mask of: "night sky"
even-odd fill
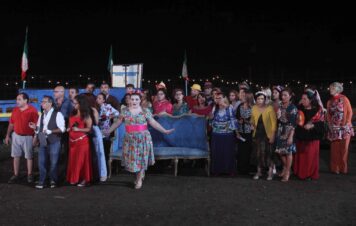
[[[120,64],[144,62],[144,78],[166,78],[179,76],[181,72],[184,50],[188,52],[188,70],[191,77],[202,78],[218,74],[231,78],[248,78],[256,80],[288,79],[292,78],[313,79],[353,78],[356,73],[355,65],[356,45],[356,16],[350,7],[337,8],[331,7],[324,8],[302,6],[298,8],[286,7],[273,7],[265,8],[261,6],[247,7],[221,1],[207,0],[190,1],[186,0],[172,1],[132,1],[90,2],[66,3],[62,1],[5,1],[0,3],[0,23],[1,27],[0,44],[0,77],[20,75],[20,60],[22,53],[26,26],[29,26],[29,75],[44,75],[48,78],[55,77],[72,78],[81,74],[100,79],[108,75],[107,68],[109,49],[112,43],[114,52],[114,63]]]

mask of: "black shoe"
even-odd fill
[[[57,186],[56,187],[56,182],[55,181],[51,181],[50,184],[50,188],[56,188]]]
[[[8,184],[13,184],[18,182],[19,177],[16,175],[14,175],[9,179]]]
[[[27,176],[27,182],[30,183],[34,183],[34,178],[32,174],[31,174]]]

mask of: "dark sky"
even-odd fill
[[[181,75],[184,49],[188,54],[188,69],[191,77],[209,77],[215,74],[219,74],[229,77],[251,77],[255,79],[275,79],[321,77],[331,78],[336,76],[352,77],[356,72],[354,65],[356,49],[356,25],[355,14],[350,7],[328,8],[300,6],[300,8],[248,6],[236,5],[217,0],[139,1],[123,1],[66,3],[62,1],[1,1],[0,6],[1,33],[0,38],[0,76],[15,75],[20,74],[20,59],[22,52],[26,25],[29,25],[29,47],[30,75],[62,76],[69,78],[82,74],[100,78],[107,75],[107,68],[109,48],[112,43],[114,50],[114,62],[118,64],[144,62],[144,78],[163,78]]]

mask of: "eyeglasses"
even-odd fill
[[[41,103],[48,103],[48,101],[41,101]]]
[[[63,92],[65,91],[61,91],[55,90],[52,92],[57,93]]]

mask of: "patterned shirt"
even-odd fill
[[[109,104],[103,104],[102,106],[101,104],[99,115],[99,128],[103,131],[105,131],[109,129],[111,125],[111,120],[110,116],[118,117],[119,116],[119,112]]]
[[[230,106],[225,109],[218,110],[214,112],[214,117],[211,121],[210,123],[212,127],[213,133],[222,133],[220,134],[233,133],[238,128],[238,124],[235,115],[233,114],[233,110],[232,106]]]
[[[181,104],[178,108],[178,104],[174,104],[173,111],[173,116],[179,116],[189,112],[189,108],[187,103],[185,102],[183,102],[182,105]]]

